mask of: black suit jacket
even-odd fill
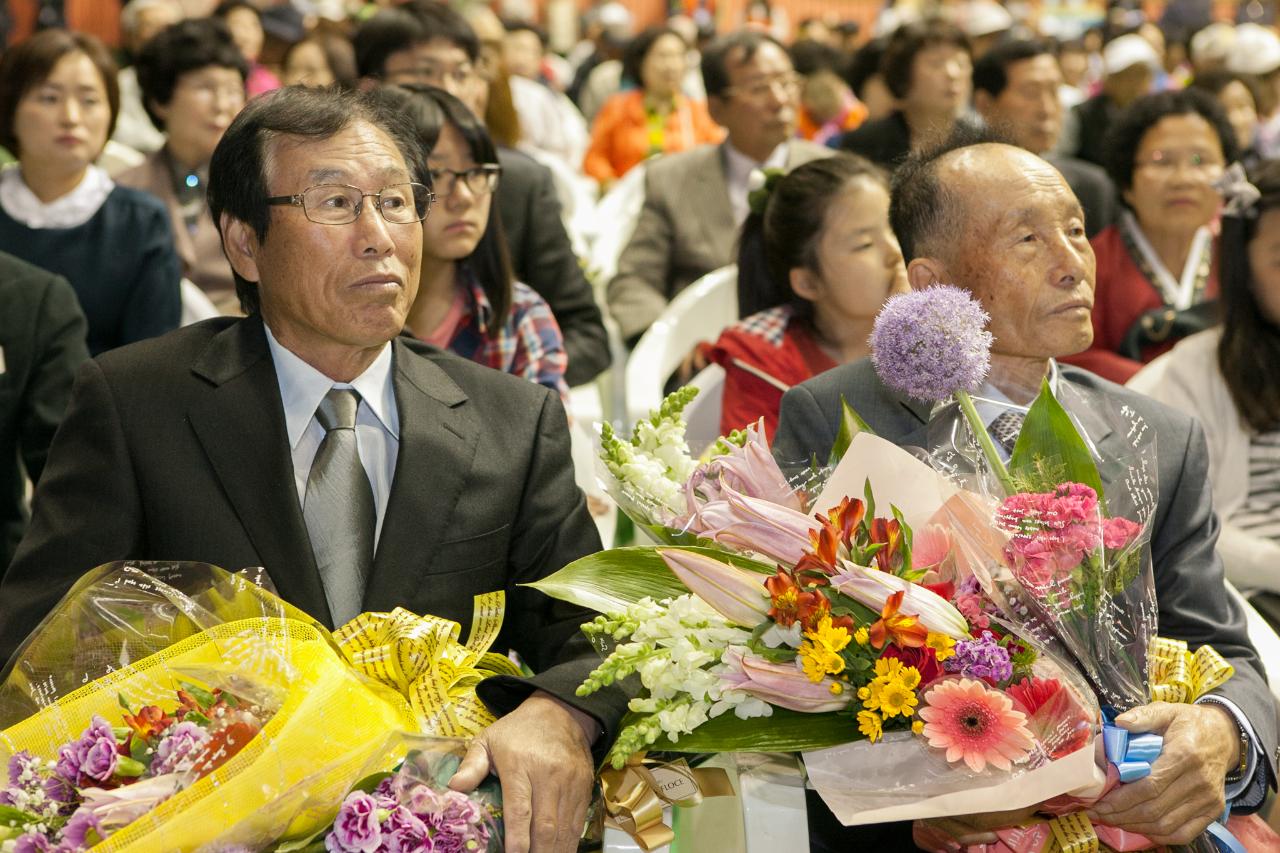
[[[87,325],[73,290],[67,280],[5,253],[0,253],[0,570],[7,567],[14,554],[26,523],[24,504],[25,476],[37,482],[43,470],[50,443],[67,406],[76,369],[88,358],[86,343]]]
[[[500,148],[498,154],[503,173],[496,198],[516,277],[533,289],[547,301],[562,331],[568,360],[566,383],[572,387],[589,382],[609,366],[611,359],[601,311],[561,221],[561,207],[550,170],[521,152]]]
[[[105,562],[132,559],[195,560],[233,569],[264,565],[282,597],[329,625],[330,617],[299,504],[275,368],[260,316],[219,318],[106,354],[83,366],[34,502],[31,527],[0,587],[0,656],[6,657],[84,571]],[[601,547],[599,539],[574,478],[565,416],[557,395],[539,386],[401,337],[393,342],[393,379],[401,429],[396,472],[362,609],[381,612],[397,606],[458,621],[467,635],[474,594],[505,589],[508,609],[496,649],[515,648],[539,675],[533,682],[497,678],[485,683],[482,698],[499,712],[510,710],[537,686],[594,715],[611,735],[626,701],[609,692],[583,701],[572,694],[599,658],[577,628],[594,615],[517,585],[540,578]]]
[[[1077,158],[1050,154],[1043,157],[1060,172],[1084,209],[1087,236],[1091,238],[1114,222],[1116,215],[1116,191],[1105,170],[1096,165]]]
[[[1188,416],[1081,369],[1060,365],[1060,380],[1070,382],[1099,409],[1130,406],[1154,428],[1157,439],[1159,495],[1150,545],[1159,611],[1159,634],[1188,642],[1193,649],[1208,642],[1234,665],[1237,674],[1217,691],[1237,705],[1252,724],[1265,756],[1269,782],[1274,788],[1277,735],[1276,707],[1257,654],[1248,638],[1244,612],[1226,592],[1222,564],[1215,550],[1219,524],[1212,506],[1208,477],[1208,456],[1202,427]],[[838,431],[842,394],[876,434],[901,446],[926,446],[930,405],[895,394],[880,381],[869,358],[830,370],[793,388],[782,397],[780,421],[773,448],[779,460],[802,460],[814,453],[826,459]],[[1118,456],[1125,448],[1124,436],[1099,432],[1093,437],[1102,455]]]
[[[889,170],[896,168],[910,152],[910,130],[903,114],[898,110],[882,118],[867,122],[842,136],[839,142],[839,149],[860,155]]]

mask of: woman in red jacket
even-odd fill
[[[869,355],[868,340],[876,314],[888,296],[908,290],[903,257],[888,221],[889,195],[885,175],[865,158],[843,153],[802,165],[785,176],[774,174],[751,196],[751,210],[740,237],[738,290],[741,321],[723,332],[708,355],[726,370],[721,426],[723,433],[763,418],[770,441],[776,429],[781,396],[790,387],[828,369]]]

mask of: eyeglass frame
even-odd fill
[[[451,67],[421,65],[389,72],[384,70],[378,78],[395,86],[401,83],[431,86],[448,90],[447,85],[450,81],[456,86],[463,86],[478,78],[484,79],[478,68],[478,63],[468,60]],[[396,81],[391,78],[407,78]]]
[[[721,91],[721,97],[732,97],[739,93],[753,99],[761,98],[776,91],[776,87],[780,84],[786,88],[786,94],[791,97],[798,97],[803,88],[804,76],[793,70],[763,77],[754,82],[729,86]],[[758,95],[750,90],[760,87]]]
[[[304,215],[311,222],[328,226],[339,226],[357,222],[364,208],[364,198],[375,197],[375,209],[388,224],[407,225],[413,222],[395,222],[388,218],[382,207],[382,193],[393,187],[406,186],[421,186],[427,191],[424,213],[413,221],[422,222],[426,220],[437,199],[436,195],[431,186],[414,181],[386,185],[377,192],[369,193],[354,185],[335,183],[326,183],[313,185],[294,195],[267,197],[264,202],[270,206],[296,206],[302,208]],[[303,199],[308,192],[322,187],[338,187],[353,190],[361,195],[360,201],[352,208],[352,218],[345,222],[325,222],[314,219],[310,216]]]
[[[462,180],[472,194],[477,196],[496,193],[504,170],[500,164],[492,163],[484,163],[465,170],[460,171],[443,167],[429,169],[434,185],[442,187],[439,195],[445,197],[452,195],[456,188],[459,180]],[[464,176],[481,174],[495,175],[492,188],[483,190],[477,190],[470,184],[470,179]],[[437,176],[447,172],[451,177],[448,191],[443,191],[442,182]]]
[[[1165,155],[1171,153],[1181,154],[1176,159],[1161,157],[1134,161],[1134,168],[1152,168],[1156,173],[1171,174],[1179,168],[1184,167],[1193,173],[1198,173],[1207,177],[1214,178],[1212,173],[1215,169],[1219,174],[1227,169],[1226,162],[1204,162],[1204,158],[1214,156],[1200,151],[1182,152],[1168,152],[1157,150],[1155,154]],[[1202,160],[1198,163],[1193,161],[1198,158]]]

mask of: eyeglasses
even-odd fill
[[[313,186],[296,195],[266,198],[267,205],[289,205],[302,207],[305,216],[312,222],[328,225],[341,225],[356,222],[362,210],[365,198],[373,198],[375,206],[387,222],[395,224],[411,224],[425,219],[436,197],[427,186],[419,183],[404,183],[386,187],[376,193],[367,193],[354,186],[337,184],[326,184]]]
[[[752,99],[760,100],[777,91],[785,98],[795,98],[802,88],[803,78],[799,74],[792,72],[786,72],[765,77],[749,83],[728,87],[722,91],[724,95],[729,96],[740,94]]]
[[[1172,152],[1156,150],[1148,159],[1136,162],[1135,167],[1144,168],[1161,177],[1170,175],[1181,166],[1185,166],[1189,171],[1203,178],[1214,179],[1221,175],[1225,167],[1224,163],[1211,155],[1200,152]]]
[[[476,68],[470,62],[464,62],[452,67],[432,63],[428,63],[400,70],[386,72],[385,77],[386,81],[393,84],[406,83],[420,83],[450,90],[451,86],[464,86],[476,76]]]
[[[444,168],[431,169],[430,174],[433,182],[443,196],[450,196],[455,190],[458,180],[462,180],[473,195],[489,194],[496,191],[503,168],[496,164],[485,164],[461,171]]]
[[[207,81],[200,81],[196,82],[184,82],[179,85],[195,96],[216,103],[220,98],[229,101],[243,101],[245,97],[245,89],[243,85],[230,85]]]

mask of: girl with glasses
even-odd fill
[[[387,88],[403,112],[411,117],[427,154],[436,201],[424,223],[422,271],[418,294],[406,320],[409,330],[420,339],[474,361],[545,385],[568,397],[564,374],[567,364],[562,335],[547,303],[530,288],[515,280],[493,195],[502,177],[496,150],[482,123],[457,98],[438,88],[413,84]]]

